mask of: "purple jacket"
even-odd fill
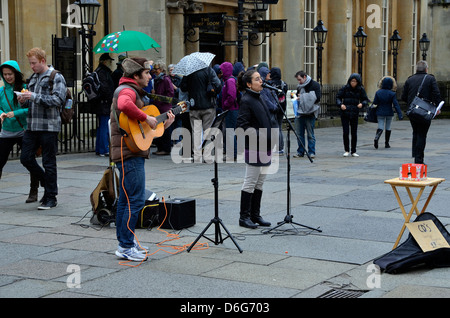
[[[154,88],[155,90],[155,94],[170,97],[174,97],[174,90],[172,82],[169,76],[168,76],[164,74],[160,78],[156,79],[155,80]],[[171,103],[166,103],[162,102],[156,101],[154,103],[157,108],[159,109],[160,113],[164,113],[170,110],[172,107]]]
[[[224,84],[222,90],[222,110],[238,110],[239,106],[237,102],[237,90],[236,79],[232,75],[233,69],[233,65],[229,62],[225,62],[220,65],[222,71]]]

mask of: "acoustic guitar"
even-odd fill
[[[156,106],[152,105],[144,106],[141,110],[148,115],[157,118],[157,126],[154,130],[145,122],[130,119],[122,112],[120,115],[119,120],[120,126],[127,134],[124,138],[127,147],[134,153],[148,150],[150,147],[154,138],[157,138],[162,136],[164,132],[164,121],[168,119],[168,112],[161,114]],[[175,115],[185,112],[188,108],[187,102],[181,102],[176,105],[178,106],[171,109],[172,113]]]

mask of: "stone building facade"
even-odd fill
[[[243,32],[243,62],[247,66],[264,61],[271,66],[281,67],[285,82],[296,84],[294,77],[296,71],[303,69],[313,76],[317,76],[317,52],[311,31],[321,19],[328,30],[327,40],[324,46],[322,78],[323,85],[336,85],[345,83],[349,75],[358,70],[358,56],[353,37],[360,25],[368,37],[363,56],[363,80],[369,94],[373,96],[380,77],[393,74],[393,57],[389,42],[394,30],[398,30],[402,39],[398,56],[397,79],[402,84],[414,71],[414,64],[423,57],[418,45],[422,34],[426,33],[431,42],[427,57],[431,71],[440,81],[448,81],[450,70],[450,46],[448,38],[450,27],[448,0],[279,0],[277,4],[270,5],[268,11],[256,11],[252,0],[245,0],[243,11],[244,21],[269,20],[286,20],[286,31],[270,34]],[[237,39],[238,35],[238,0],[97,0],[101,5],[93,42],[97,43],[105,34],[125,29],[141,31],[148,34],[161,45],[161,49],[128,53],[156,60],[163,60],[167,64],[176,63],[185,55],[195,51],[209,51],[217,55],[214,64],[226,61],[235,62],[238,57]],[[32,75],[24,54],[31,48],[39,45],[48,52],[49,62],[53,64],[52,47],[52,37],[74,37],[77,43],[76,54],[81,57],[78,10],[74,0],[0,0],[0,47],[1,61],[16,59],[27,76]],[[198,27],[189,25],[200,14],[209,14],[211,22]],[[94,56],[93,66],[98,65],[98,56]]]

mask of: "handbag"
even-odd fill
[[[406,114],[409,118],[415,121],[426,124],[430,124],[436,112],[437,107],[432,103],[424,99],[419,96],[424,82],[427,76],[426,74],[420,86],[417,94],[410,105],[408,110]]]
[[[367,122],[376,123],[378,122],[377,117],[376,110],[376,106],[373,106],[373,103],[372,105],[368,107],[367,111],[364,117],[364,120]]]

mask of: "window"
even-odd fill
[[[417,59],[418,34],[418,28],[417,30],[418,20],[418,2],[419,1],[415,0],[413,1],[413,5],[412,30],[412,40],[411,61],[411,74],[415,74],[415,67]]]
[[[389,36],[389,0],[383,0],[382,15],[382,36],[381,34],[382,40],[382,76],[387,76],[388,74],[389,42],[390,37]]]
[[[316,55],[316,51],[315,47],[314,38],[312,31],[316,25],[317,15],[316,16],[317,8],[316,0],[305,0],[304,23],[304,71],[309,75],[314,78],[316,77],[315,67]]]

